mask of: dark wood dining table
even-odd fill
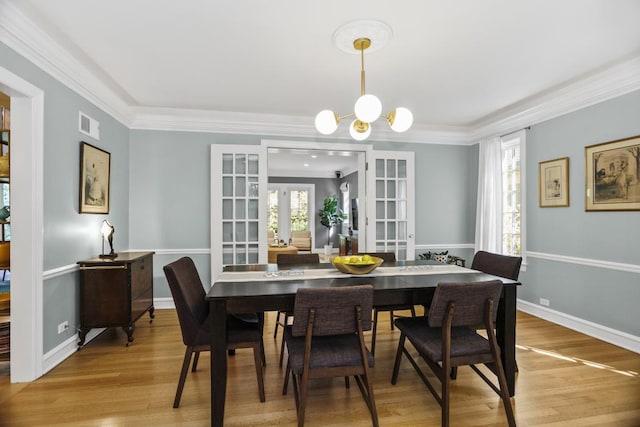
[[[332,264],[322,264],[288,267],[281,267],[271,264],[226,266],[222,275],[225,279],[215,281],[205,297],[210,304],[212,337],[211,346],[211,426],[223,426],[227,378],[227,313],[251,313],[269,311],[293,311],[296,291],[301,288],[336,287],[370,284],[374,287],[374,306],[395,304],[410,305],[422,304],[429,305],[438,282],[469,282],[500,279],[504,284],[496,321],[496,332],[510,396],[514,396],[516,365],[515,356],[516,334],[516,299],[519,282],[459,267],[440,270],[443,266],[433,261],[416,261],[385,262],[383,267],[369,275],[353,275],[343,274],[320,278],[313,274],[319,270],[336,269]],[[247,274],[253,272],[253,280],[247,280]],[[255,280],[256,275],[265,280]]]

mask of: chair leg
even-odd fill
[[[442,389],[441,394],[441,427],[449,427],[450,398],[450,382],[451,380],[448,372],[451,368],[446,367],[443,365],[441,384]]]
[[[188,370],[193,352],[193,348],[191,346],[187,346],[186,348],[180,375],[173,406],[174,408],[178,408],[180,403],[181,397],[185,382]]]
[[[277,311],[275,322],[274,335],[273,334],[274,339],[276,338],[279,324],[281,313],[280,311]]]
[[[195,351],[194,354],[192,366],[192,372],[195,372],[197,368],[197,366],[199,359],[200,352],[199,351]]]
[[[287,360],[287,366],[286,364],[285,374],[282,393],[284,395],[286,395],[288,391],[288,387],[289,377],[291,374],[291,369],[290,367],[289,360]]]
[[[303,427],[304,423],[305,414],[308,392],[308,376],[303,374],[300,381],[300,393],[299,391],[300,401],[298,411],[298,427]]]
[[[279,367],[282,367],[283,365],[283,360],[285,348],[285,340],[283,335],[282,339],[280,352],[279,361]]]
[[[375,357],[376,342],[377,328],[378,314],[378,310],[374,308],[373,313],[373,323],[372,328],[371,349],[371,355]]]
[[[394,330],[394,311],[392,310],[389,312],[390,316],[390,329],[393,330]]]
[[[253,349],[255,366],[257,378],[259,395],[260,399],[260,402],[265,402],[265,396],[264,385],[263,372],[261,352],[261,347],[260,343],[254,343]]]
[[[392,374],[391,384],[394,385],[398,382],[397,381],[402,355],[406,337],[407,336],[402,332],[399,341],[395,360],[393,369]]]

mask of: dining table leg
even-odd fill
[[[224,410],[226,394],[227,372],[227,356],[226,352],[227,344],[227,316],[226,301],[222,300],[213,300],[210,302],[211,320],[211,355],[210,359],[211,391],[211,426],[218,426],[222,427],[224,423]]]
[[[515,392],[516,357],[516,315],[517,293],[517,286],[504,286],[502,297],[499,302],[496,323],[496,338],[501,350],[501,357],[509,394],[509,396],[514,396]]]

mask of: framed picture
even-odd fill
[[[80,159],[80,170],[79,213],[88,213],[105,214],[109,213],[110,189],[110,153],[100,149],[85,142],[81,142]]]
[[[640,210],[640,136],[633,137],[585,147],[586,167],[586,196],[585,211],[607,211]]]
[[[539,207],[565,207],[569,206],[569,180],[568,176],[569,162],[568,157],[565,157],[547,161],[539,162]]]

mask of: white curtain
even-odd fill
[[[501,140],[498,136],[491,139],[480,141],[477,201],[475,251],[482,250],[497,253],[502,253],[502,189]]]

